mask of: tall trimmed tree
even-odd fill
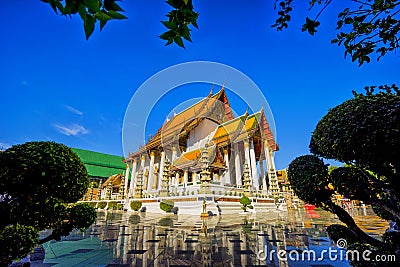
[[[83,230],[91,225],[96,217],[95,209],[86,204],[74,204],[85,194],[89,184],[89,178],[85,167],[77,155],[69,148],[61,144],[50,142],[30,142],[14,146],[0,153],[0,260],[0,264],[7,266],[11,261],[27,255],[37,245],[53,239],[58,240],[63,236],[68,235],[74,228]],[[38,232],[49,228],[53,232],[43,239],[39,240]]]
[[[371,250],[373,254],[392,254],[397,256],[397,264],[400,259],[397,252],[400,248],[400,231],[390,231],[386,233],[379,239],[373,238],[360,229],[349,214],[332,200],[333,195],[337,193],[354,200],[359,200],[371,205],[378,216],[384,219],[394,221],[400,225],[400,90],[395,84],[391,86],[379,86],[379,93],[374,93],[376,86],[366,87],[366,94],[358,94],[354,92],[354,97],[332,109],[319,121],[312,135],[310,146],[311,155],[300,156],[291,162],[288,169],[288,177],[296,194],[304,201],[318,206],[337,215],[347,226],[335,225],[328,227],[328,232],[334,240],[341,238],[347,239],[350,249]],[[328,167],[320,158],[332,159],[345,163],[343,167],[336,168],[328,173]],[[370,266],[371,262],[351,261],[354,266]],[[389,266],[387,262],[382,263],[374,262],[375,266]]]

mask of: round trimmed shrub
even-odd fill
[[[138,201],[132,201],[130,204],[131,209],[135,211],[139,211],[142,206],[142,202]]]
[[[161,210],[165,211],[166,212],[171,212],[174,206],[174,202],[171,200],[162,200],[164,201],[160,202],[160,206]]]

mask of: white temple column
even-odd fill
[[[175,186],[176,183],[175,182],[176,179],[175,176],[173,176],[169,179],[171,179],[171,186]]]
[[[274,154],[271,150],[270,152],[271,164],[272,168],[275,172],[276,174],[276,170],[274,158]]]
[[[259,179],[257,167],[256,162],[254,146],[254,141],[251,141],[250,146],[250,152],[251,166],[252,172],[251,170],[252,178],[252,183],[257,191],[258,189],[259,191]]]
[[[175,184],[177,188],[179,184],[179,177],[180,179],[179,172],[176,172],[175,179]]]
[[[149,173],[148,178],[147,191],[153,190],[152,189],[153,185],[154,169],[154,161],[155,155],[154,151],[151,151],[150,156],[150,160]]]
[[[228,182],[229,184],[230,182],[230,169],[229,158],[229,154],[227,149],[225,149],[224,152],[224,159],[226,166],[227,169],[226,169],[224,178],[221,178],[221,185],[223,185]]]
[[[137,163],[137,159],[135,158],[134,157],[133,162],[131,174],[131,178],[130,182],[129,189],[128,197],[132,197],[134,194],[134,188],[136,176]]]
[[[172,148],[172,158],[171,163],[176,159],[177,155],[177,151],[174,145]]]
[[[165,153],[163,150],[161,153],[160,165],[159,169],[158,182],[157,190],[160,190],[161,188],[162,179],[163,175],[164,166],[165,158]]]
[[[259,167],[260,165],[261,178],[262,190],[265,191],[267,190],[267,185],[265,175],[264,165],[264,161],[263,159],[262,161],[260,156]]]
[[[197,173],[193,172],[191,174],[192,179],[191,177],[192,185],[195,185],[196,178],[196,174]]]
[[[125,172],[124,189],[124,193],[123,191],[124,196],[123,197],[127,198],[129,194],[128,181],[130,169],[130,165],[128,164],[127,163]]]
[[[141,158],[141,169],[143,169],[144,171],[145,161],[145,155],[142,155]]]
[[[271,162],[269,146],[267,141],[265,139],[264,144],[264,152],[266,160],[267,168],[267,175],[269,182],[269,186],[271,186]],[[267,189],[270,190],[270,188]]]
[[[238,147],[238,143],[236,143],[234,144],[235,156],[235,166],[236,186],[242,185],[241,184],[241,178],[242,174],[241,167],[240,156],[240,152]]]

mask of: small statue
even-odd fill
[[[203,213],[206,213],[206,202],[204,198],[203,203]]]

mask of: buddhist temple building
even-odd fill
[[[251,114],[247,111],[243,114],[235,118],[223,86],[220,91],[214,94],[210,93],[201,100],[188,108],[166,120],[156,133],[141,147],[135,152],[130,154],[125,160],[129,166],[125,179],[125,187],[130,198],[162,197],[175,196],[194,196],[201,194],[226,195],[228,191],[244,192],[250,195],[262,194],[266,196],[273,196],[279,194],[279,189],[273,153],[279,149],[265,115],[263,107]]]
[[[123,161],[123,157],[119,156],[101,153],[93,151],[76,148],[71,148],[79,157],[84,164],[87,170],[91,184],[88,189],[86,195],[84,196],[84,200],[90,200],[111,199],[120,198],[124,195],[123,184],[122,182],[125,176],[126,165]]]

